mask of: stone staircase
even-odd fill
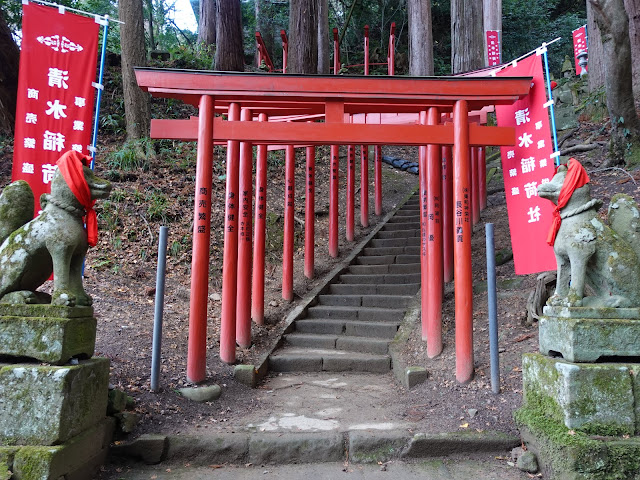
[[[391,359],[388,353],[388,347],[398,330],[408,305],[420,288],[420,262],[419,249],[420,235],[419,198],[414,194],[381,229],[336,282],[329,284],[324,294],[317,295],[317,304],[308,308],[306,316],[294,321],[283,338],[283,345],[269,357],[269,369],[276,372],[315,371],[350,371],[383,373],[391,370]]]

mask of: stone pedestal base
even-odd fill
[[[636,375],[640,370],[640,364],[606,363],[597,364],[585,363],[574,363],[537,354],[524,354],[523,359],[523,407],[515,413],[516,422],[527,445],[537,456],[546,478],[593,480],[607,478],[634,478],[640,468],[640,438],[633,435],[640,430],[640,381]]]
[[[105,418],[108,398],[109,359],[95,358],[90,360],[82,361],[77,365],[64,367],[33,364],[22,364],[0,365],[0,445],[54,445],[63,443],[92,427]]]
[[[594,362],[602,357],[640,357],[640,309],[624,309],[602,308],[601,309],[545,307],[544,311],[545,316],[540,319],[539,326],[539,342],[541,354],[549,355],[555,353],[561,354],[564,359],[573,362]],[[608,318],[615,313],[619,314],[624,318]]]
[[[66,364],[72,357],[89,358],[94,354],[96,330],[96,320],[93,316],[93,309],[89,307],[59,307],[47,305],[14,305],[0,304],[0,356],[19,358],[29,357],[39,361],[57,365]]]
[[[533,405],[544,405],[547,411],[546,415],[570,429],[598,435],[631,435],[640,430],[640,381],[635,373],[640,371],[640,364],[607,363],[603,364],[573,363],[536,354],[524,354],[522,364],[524,406]]]
[[[105,418],[96,425],[60,445],[50,446],[28,446],[0,447],[0,474],[4,467],[14,473],[12,477],[27,480],[57,480],[63,478],[67,480],[83,480],[94,478],[96,470],[105,462],[112,437],[115,423],[113,418]]]

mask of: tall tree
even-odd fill
[[[119,0],[118,4],[120,20],[124,22],[120,27],[121,63],[125,113],[128,140],[144,138],[149,136],[150,126],[150,116],[149,95],[138,87],[135,77],[134,67],[142,67],[146,65],[145,35],[144,27],[143,6],[142,0]]]
[[[635,144],[640,149],[640,120],[635,109],[632,87],[632,74],[631,45],[629,37],[629,20],[625,9],[623,0],[590,0],[596,22],[600,30],[604,53],[603,62],[607,103],[611,125],[611,133],[610,164],[623,163],[628,146]]]
[[[413,76],[431,76],[434,72],[433,45],[431,9],[431,0],[407,0],[408,14],[409,46],[409,74]]]
[[[484,41],[483,22],[477,19],[483,19],[483,5],[482,0],[451,0],[451,32],[452,54],[452,73],[459,73],[479,69],[484,66],[483,56],[484,46]]]
[[[199,5],[198,33],[197,42],[198,44],[202,44],[208,46],[213,46],[216,42],[216,0],[200,0]]]
[[[216,32],[217,46],[214,59],[215,69],[225,71],[244,71],[244,56],[242,30],[242,18],[241,13],[240,0],[217,0],[216,11]]]
[[[488,57],[486,40],[486,36],[484,33],[489,30],[495,31],[499,31],[502,36],[502,0],[483,0],[483,11],[484,23],[483,42],[484,58],[483,56],[484,65],[488,67]]]
[[[328,0],[318,0],[318,74],[328,74],[330,71],[330,53],[331,47],[329,33],[329,11]]]
[[[19,60],[19,50],[12,37],[11,32],[7,24],[2,11],[0,9],[0,133],[10,134],[13,131],[15,122],[16,100],[18,80]]]
[[[291,73],[300,73],[313,74],[317,73],[318,65],[318,0],[290,0],[289,27],[289,45],[287,71]]]
[[[593,92],[603,87],[605,83],[603,61],[604,63],[604,56],[600,30],[596,22],[595,17],[594,10],[591,2],[587,1],[587,21],[588,43],[588,78],[589,90]]]
[[[629,35],[631,44],[632,62],[633,88],[636,95],[640,95],[640,0],[625,0],[624,2],[626,11],[629,18]]]

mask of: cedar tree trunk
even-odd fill
[[[244,56],[242,32],[242,20],[241,15],[240,0],[217,0],[216,10],[217,14],[217,23],[216,34],[217,46],[214,59],[215,69],[223,71],[244,71]]]
[[[483,7],[482,0],[451,0],[451,32],[452,54],[452,74],[476,70],[484,67],[485,62],[483,61],[484,41],[483,20]]]
[[[588,45],[588,77],[589,91],[593,92],[604,86],[605,82],[603,60],[604,56],[600,30],[595,20],[594,10],[591,2],[587,1],[587,23]]]
[[[119,0],[118,4],[119,12],[119,19],[126,23],[120,25],[121,63],[124,100],[127,135],[127,139],[131,140],[149,137],[150,129],[150,116],[149,95],[138,87],[135,77],[134,67],[144,67],[146,63],[145,39],[143,9],[142,0]]]
[[[484,31],[483,32],[483,47],[484,53],[483,64],[488,67],[488,56],[485,32],[489,30],[498,31],[500,32],[500,37],[502,37],[502,0],[483,0]]]
[[[600,30],[604,53],[603,62],[607,103],[611,124],[611,135],[610,164],[624,163],[625,153],[630,153],[630,146],[640,144],[640,120],[635,109],[632,87],[632,77],[631,46],[629,36],[629,23],[623,0],[589,0],[593,9],[596,22]]]
[[[625,0],[624,2],[626,11],[629,19],[629,36],[631,45],[632,63],[633,87],[636,95],[640,95],[640,0]]]
[[[213,46],[216,42],[216,0],[200,0],[199,11],[199,18],[197,43],[207,46]]]
[[[318,0],[318,74],[330,74],[330,54],[331,46],[329,34],[328,0]]]
[[[433,49],[432,23],[431,12],[431,0],[407,0],[408,14],[409,44],[409,74],[412,76],[432,76],[434,72]]]
[[[289,41],[287,73],[296,73],[315,74],[318,70],[318,7],[317,0],[290,0],[289,33]]]
[[[0,133],[9,134],[13,132],[15,124],[16,100],[18,83],[19,61],[19,50],[12,37],[11,32],[8,26],[1,10],[0,11]]]

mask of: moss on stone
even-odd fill
[[[14,472],[20,479],[39,480],[50,480],[51,465],[59,447],[23,447],[17,452],[14,463]]]

